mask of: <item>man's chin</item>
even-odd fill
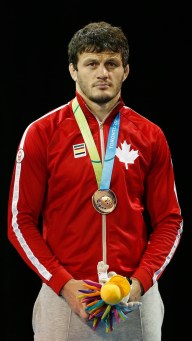
[[[91,96],[89,99],[94,102],[98,104],[105,104],[112,100],[112,97],[110,96],[106,96],[107,95],[103,96]]]

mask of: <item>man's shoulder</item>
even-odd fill
[[[121,108],[121,113],[125,120],[134,126],[138,129],[143,130],[148,129],[156,131],[162,130],[161,129],[157,124],[130,107],[126,106],[123,106],[122,110]]]
[[[71,114],[71,109],[70,111],[69,103],[66,103],[56,108],[51,110],[44,114],[39,117],[29,125],[30,128],[30,126],[34,128],[44,129],[45,128],[51,126],[56,128],[58,126]]]
[[[37,134],[43,136],[48,136],[51,138],[53,135],[65,121],[65,120],[71,116],[71,110],[69,104],[71,102],[69,102],[54,109],[41,116],[34,121],[30,123],[26,130],[27,135],[34,136]]]
[[[69,115],[70,111],[69,107],[69,103],[67,103],[49,111],[43,115],[41,116],[35,121],[32,123],[39,125],[39,124],[48,123],[54,123],[55,120],[55,124],[59,125],[66,117],[67,116]]]

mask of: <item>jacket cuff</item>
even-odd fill
[[[153,284],[153,282],[151,277],[148,271],[142,268],[139,268],[130,276],[136,278],[138,280],[139,280],[142,285],[143,289],[143,295]]]
[[[63,268],[60,268],[59,271],[58,271],[52,276],[50,280],[46,282],[47,285],[58,295],[59,295],[61,290],[66,283],[71,279],[74,277]]]

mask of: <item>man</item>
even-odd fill
[[[173,167],[169,147],[163,132],[158,126],[125,105],[121,96],[121,88],[129,73],[129,47],[127,39],[122,30],[105,22],[96,22],[87,25],[75,33],[68,45],[69,71],[76,85],[76,96],[68,103],[48,113],[29,125],[25,131],[18,148],[10,191],[8,214],[8,238],[29,266],[42,280],[43,284],[34,306],[33,315],[34,341],[87,340],[136,340],[157,341],[161,340],[161,331],[164,315],[164,307],[158,288],[158,281],[176,251],[182,232],[182,218],[176,192]],[[107,333],[102,321],[94,332],[85,302],[80,297],[80,290],[85,290],[85,280],[101,283],[107,281],[107,272],[113,272],[132,281],[128,304],[138,302],[143,304],[128,314],[128,320],[115,324],[113,332]],[[39,228],[39,219],[42,215],[42,235]]]

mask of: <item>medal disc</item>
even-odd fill
[[[116,196],[112,190],[98,190],[93,194],[92,198],[92,202],[94,207],[99,213],[104,214],[108,214],[112,212],[115,209],[117,202]]]

